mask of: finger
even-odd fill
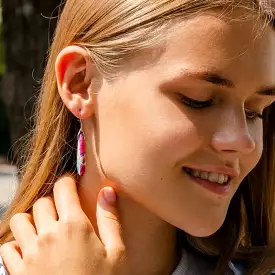
[[[121,224],[120,224],[118,212],[116,207],[116,203],[117,199],[116,194],[113,188],[109,187],[105,187],[99,192],[97,204],[97,220],[100,237],[107,250],[115,249],[116,250],[124,248],[121,233]]]
[[[0,249],[0,256],[2,257],[4,265],[9,274],[18,274],[18,271],[23,264],[22,258],[21,255],[20,248],[15,240],[11,242],[9,242],[2,245]]]
[[[58,219],[56,210],[53,198],[49,197],[43,197],[36,201],[33,206],[33,217],[37,232],[38,235],[41,234],[48,232],[54,227]]]
[[[75,179],[71,176],[66,175],[68,176],[64,176],[58,180],[55,184],[54,189],[54,198],[57,211],[60,220],[66,221],[71,220],[87,219],[87,218],[81,207],[81,206],[77,190]]]
[[[26,213],[18,213],[13,216],[10,221],[10,228],[15,239],[20,247],[22,252],[24,253],[25,249],[35,242],[37,238],[36,229],[35,230],[33,219],[31,215]]]

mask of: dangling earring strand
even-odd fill
[[[83,176],[85,173],[86,166],[85,157],[85,138],[83,129],[81,120],[80,119],[80,124],[81,126],[77,136],[77,171],[79,176]]]

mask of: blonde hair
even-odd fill
[[[53,185],[47,183],[56,181],[59,176],[67,172],[74,173],[74,166],[75,162],[74,151],[78,127],[78,122],[64,105],[58,93],[54,67],[56,58],[61,50],[69,45],[75,44],[84,47],[103,75],[110,78],[123,66],[123,61],[128,57],[139,51],[155,45],[163,38],[162,30],[174,20],[215,8],[224,8],[228,10],[238,7],[246,8],[252,14],[256,14],[267,23],[273,23],[274,17],[274,1],[252,1],[216,0],[157,0],[67,0],[63,8],[56,30],[53,42],[49,52],[48,60],[36,109],[36,126],[31,134],[26,151],[26,163],[21,174],[21,182],[15,197],[10,206],[0,227],[0,244],[13,239],[9,226],[9,220],[14,214],[30,211],[34,202],[40,197],[52,192]],[[274,126],[275,108],[274,104],[264,113],[264,149],[262,157],[258,165],[246,178],[232,200],[224,225],[212,236],[208,238],[195,238],[180,231],[179,246],[184,244],[198,253],[208,255],[217,262],[216,274],[223,274],[228,263],[233,258],[242,259],[250,269],[249,274],[268,274],[275,265],[275,259],[273,247],[275,236],[272,226],[274,222],[275,166],[275,149]]]

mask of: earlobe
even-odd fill
[[[74,115],[80,119],[84,119],[92,115],[93,111],[93,105],[91,93],[89,93],[89,89],[91,85],[93,76],[93,68],[91,59],[88,53],[82,48],[78,46],[68,46],[60,52],[56,60],[55,66],[55,70],[58,89],[60,95],[64,103],[67,107]]]

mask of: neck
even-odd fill
[[[116,189],[117,193],[118,201],[117,205],[122,228],[122,235],[124,243],[126,247],[127,257],[132,270],[138,270],[140,274],[152,274],[165,275],[172,274],[179,260],[176,244],[176,228],[164,221],[135,202],[128,197],[123,192]],[[98,192],[104,185],[98,176],[92,171],[87,171],[85,175],[81,178],[79,186],[79,194],[81,203],[84,211],[92,223],[96,232],[98,233],[96,221],[96,204]],[[92,182],[88,179],[96,179]]]

